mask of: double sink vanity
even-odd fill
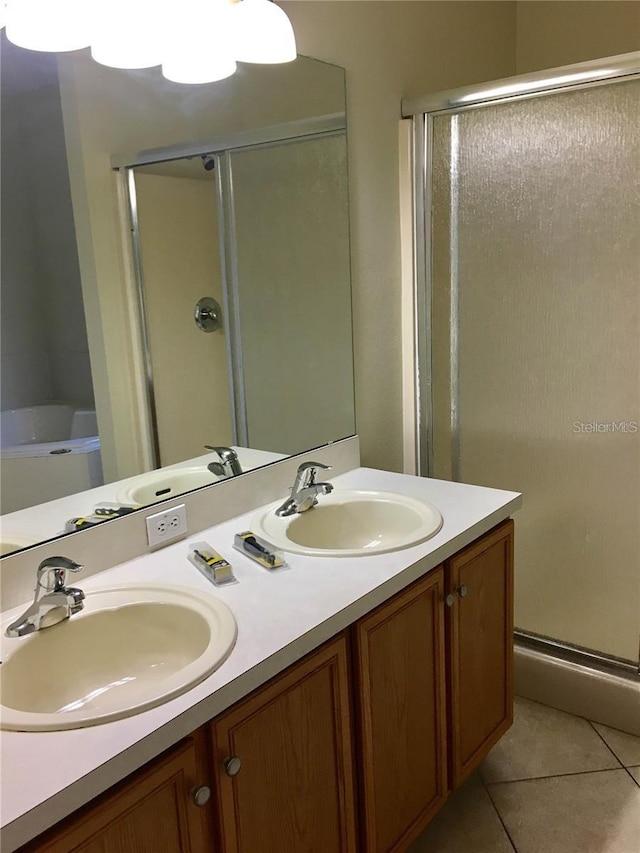
[[[405,850],[511,724],[513,525],[509,515],[521,504],[519,494],[356,467],[319,486],[316,505],[305,511],[282,512],[282,501],[236,516],[176,543],[82,579],[82,573],[66,578],[84,592],[83,609],[51,627],[2,639],[2,851],[51,851],[204,851],[249,853]],[[187,559],[189,542],[204,540],[232,564],[236,582],[214,587]],[[233,548],[235,534],[249,529],[274,547],[287,564],[268,570]],[[24,605],[3,614],[2,634],[24,616]]]

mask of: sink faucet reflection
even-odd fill
[[[275,512],[279,516],[288,516],[306,511],[316,505],[320,494],[329,494],[334,488],[332,484],[322,482],[316,483],[317,469],[330,470],[331,466],[316,462],[304,462],[298,468],[291,495]]]
[[[81,589],[65,586],[67,571],[78,572],[84,567],[66,557],[55,556],[44,559],[38,567],[34,601],[30,606],[19,618],[9,625],[5,633],[8,638],[21,637],[54,625],[83,609],[84,593]]]
[[[241,465],[236,451],[231,448],[223,446],[213,446],[205,445],[206,449],[216,452],[221,462],[213,462],[208,465],[208,470],[220,477],[225,478],[236,476],[243,473]]]

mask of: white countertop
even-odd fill
[[[107,570],[77,584],[87,591],[129,583],[179,584],[217,596],[231,607],[238,621],[238,639],[232,654],[216,672],[190,691],[158,707],[129,718],[97,726],[61,732],[1,732],[2,789],[0,798],[3,853],[9,853],[82,805],[227,708],[316,647],[512,514],[522,503],[518,493],[359,468],[332,479],[336,487],[387,490],[426,500],[439,508],[445,521],[441,530],[429,541],[394,553],[353,558],[316,558],[286,554],[290,570],[269,572],[232,548],[234,534],[249,527],[255,510],[206,530],[178,543]],[[207,541],[231,562],[239,584],[215,589],[186,559],[189,541]]]

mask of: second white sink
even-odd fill
[[[313,556],[348,557],[391,552],[417,544],[436,534],[444,522],[439,511],[428,503],[395,493],[363,490],[336,490],[320,498],[317,506],[305,512],[282,518],[275,514],[277,503],[252,518],[252,532],[285,551]]]
[[[118,493],[118,501],[127,505],[137,505],[146,506],[176,496],[181,495],[192,490],[218,482],[220,478],[205,466],[180,468],[170,471],[160,470],[141,475],[123,484]]]
[[[28,547],[36,543],[36,540],[22,536],[17,536],[3,531],[0,537],[0,557]]]

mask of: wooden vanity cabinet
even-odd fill
[[[52,829],[21,849],[20,853],[135,853],[146,850],[155,853],[217,853],[218,849],[212,842],[213,835],[210,808],[196,805],[198,797],[206,797],[208,778],[206,763],[205,730],[200,730]]]
[[[356,829],[347,636],[342,634],[314,652],[212,722],[213,761],[218,822],[221,835],[220,846],[226,853],[330,853],[353,853],[356,849]]]
[[[241,701],[163,755],[25,847],[20,853],[209,853],[396,853],[404,851],[445,802],[449,791],[458,787],[512,724],[513,521],[504,522]],[[211,799],[200,808],[194,803],[199,786],[211,786]]]
[[[507,520],[447,561],[445,591],[447,595],[446,620],[449,696],[448,710],[450,738],[449,764],[452,790],[457,788],[471,773],[512,724],[513,712],[513,520]]]
[[[513,612],[513,522],[509,520],[497,527],[358,622],[352,629],[354,640],[354,686],[360,783],[362,850],[366,853],[401,853],[438,812],[449,794],[473,771],[512,724]]]
[[[443,607],[444,571],[440,566],[354,625],[354,675],[361,789],[362,849],[368,853],[389,853],[405,850],[445,802],[448,793],[446,743],[444,617]]]

